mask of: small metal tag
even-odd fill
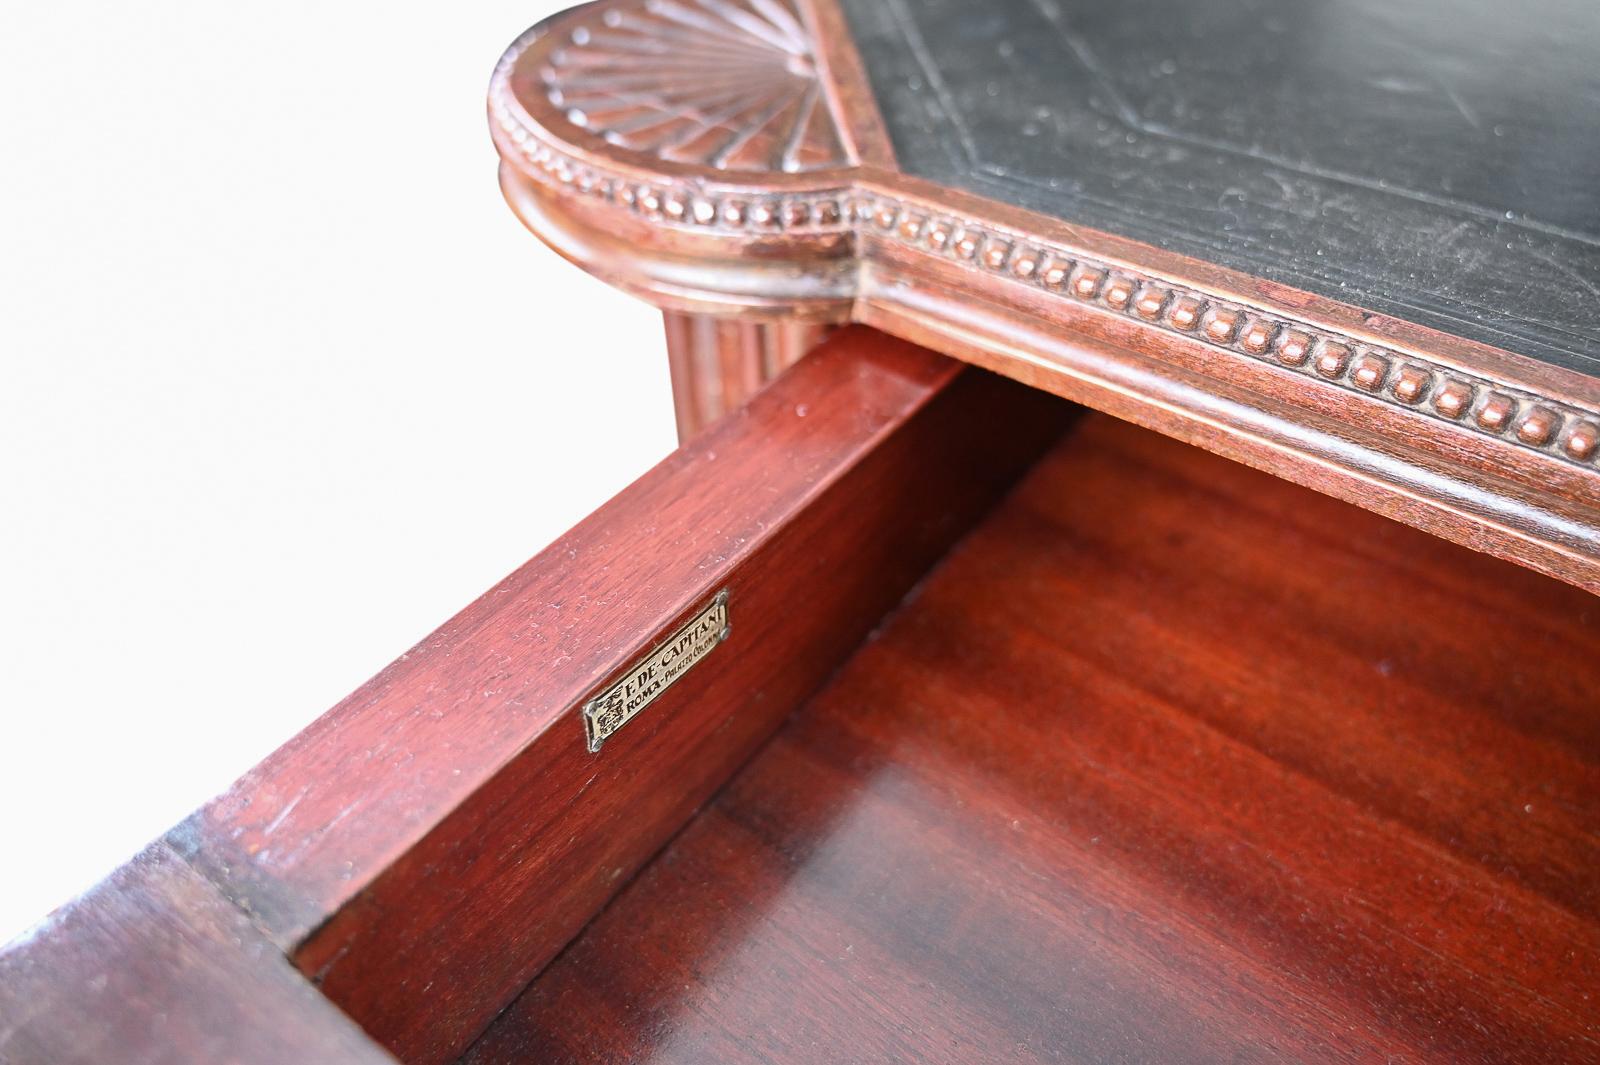
[[[582,713],[590,752],[597,752],[603,743],[689,671],[729,634],[728,589],[718,592],[707,606],[649,654],[635,664],[618,680],[584,705]]]

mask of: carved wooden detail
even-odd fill
[[[745,404],[761,387],[820,343],[830,330],[828,326],[800,321],[753,321],[669,312],[664,316],[679,441],[684,444],[730,411]]]
[[[1399,354],[1280,312],[1259,311],[1215,294],[1094,259],[1071,247],[1040,244],[987,223],[946,217],[930,218],[894,199],[865,197],[852,200],[852,215],[858,225],[874,227],[886,237],[993,274],[1205,342],[1228,354],[1270,361],[1305,376],[1307,388],[1333,386],[1369,395],[1424,417],[1455,423],[1505,442],[1578,463],[1593,464],[1598,413],[1486,378],[1469,376],[1415,354]]]
[[[575,125],[600,135],[609,143],[657,155],[662,159],[734,171],[805,171],[850,163],[831,114],[813,53],[812,40],[799,15],[785,0],[649,0],[639,5],[609,7],[563,31],[566,40],[549,50],[537,72],[547,97]]]
[[[519,170],[550,188],[589,197],[655,225],[724,234],[850,234],[869,227],[913,247],[1207,342],[1237,355],[1268,359],[1306,375],[1308,388],[1324,384],[1372,395],[1396,406],[1572,462],[1593,463],[1599,413],[1478,375],[1468,376],[1415,355],[1401,356],[1286,313],[1246,308],[1221,294],[1112,266],[1071,247],[1036,244],[980,219],[931,217],[894,198],[860,196],[846,187],[785,191],[750,185],[741,192],[714,191],[694,174],[642,182],[564,149],[555,132],[539,128],[520,104],[515,71],[532,65],[539,90],[573,124],[614,144],[703,170],[806,170],[849,163],[822,96],[809,36],[799,13],[778,0],[648,0],[584,10],[576,25],[530,33],[511,47],[496,72],[490,102],[498,138]]]
[[[503,155],[518,173],[559,196],[581,199],[640,218],[655,228],[740,237],[847,235],[851,167],[859,160],[836,120],[838,106],[823,75],[806,13],[788,0],[629,0],[589,6],[531,30],[507,49],[492,78],[489,99],[493,133]]]
[[[569,259],[670,312],[797,319],[815,323],[862,321],[1096,404],[1102,400],[1042,367],[1083,341],[1107,345],[1131,367],[1165,363],[1214,395],[1147,393],[1132,401],[1154,426],[1181,408],[1187,438],[1476,546],[1600,588],[1600,382],[1576,372],[902,174],[875,140],[875,109],[833,0],[601,0],[536,27],[507,50],[492,79],[488,106],[506,195],[526,224]],[[1223,427],[1204,408],[1221,395],[1255,410]],[[1277,427],[1273,454],[1260,454],[1251,420]],[[1409,477],[1381,470],[1398,457]]]

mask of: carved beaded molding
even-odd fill
[[[1249,307],[1198,289],[1123,268],[989,224],[941,215],[888,196],[860,194],[848,185],[782,194],[729,186],[709,172],[705,178],[645,181],[602,164],[582,160],[528,117],[511,93],[510,73],[521,54],[542,35],[538,29],[522,36],[501,59],[490,86],[492,129],[508,159],[518,159],[518,169],[563,195],[589,196],[663,227],[745,240],[766,236],[876,235],[929,255],[950,259],[1029,288],[1202,342],[1229,355],[1272,364],[1328,386],[1351,391],[1542,454],[1592,467],[1600,449],[1600,415],[1416,356],[1394,352],[1284,314]]]
[[[929,213],[889,197],[855,199],[850,213],[859,226],[920,250],[969,263],[975,268],[1173,333],[1203,341],[1213,348],[1286,368],[1323,383],[1369,396],[1401,408],[1547,454],[1587,464],[1600,452],[1600,415],[1411,355],[1396,353],[1280,313],[1262,311],[1193,288],[1113,265],[995,227]]]
[[[542,35],[538,28],[518,39],[499,61],[492,79],[489,96],[492,131],[509,158],[521,157],[521,171],[566,193],[580,193],[633,212],[656,224],[723,235],[753,236],[771,232],[795,235],[832,235],[854,231],[848,213],[850,186],[780,195],[717,191],[716,182],[642,182],[610,167],[583,162],[530,119],[515,98],[510,82],[511,71],[519,58]]]

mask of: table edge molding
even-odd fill
[[[498,64],[490,84],[489,113],[508,200],[527,226],[577,264],[664,309],[750,316],[792,316],[821,321],[864,321],[862,272],[890,262],[900,282],[958,294],[970,284],[1001,285],[1028,327],[1068,342],[1084,334],[1121,337],[1145,356],[1200,345],[1212,356],[1199,372],[1234,392],[1269,366],[1283,375],[1262,408],[1285,420],[1332,410],[1353,421],[1368,419],[1376,402],[1401,418],[1385,420],[1387,445],[1427,466],[1453,465],[1519,484],[1518,496],[1592,516],[1600,507],[1600,381],[1537,360],[901,174],[870,131],[883,128],[833,0],[802,0],[796,9],[811,32],[823,26],[834,58],[818,65],[829,99],[864,115],[840,124],[841,156],[816,167],[725,168],[619,144],[571,120],[548,90],[549,56],[609,12],[655,11],[658,0],[605,0],[549,19],[517,39]],[[1600,544],[1578,545],[1600,573]]]

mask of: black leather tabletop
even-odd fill
[[[1600,0],[842,0],[904,171],[1600,377]]]

